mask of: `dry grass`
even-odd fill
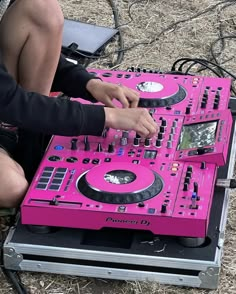
[[[141,42],[145,43],[125,52],[124,60],[118,68],[123,69],[132,66],[153,69],[170,70],[171,66],[176,59],[183,57],[197,57],[210,58],[210,44],[223,33],[225,35],[235,34],[236,23],[236,5],[232,4],[225,8],[226,3],[215,6],[222,1],[210,0],[174,0],[170,1],[162,0],[132,0],[117,0],[116,3],[119,11],[120,23],[124,38],[126,48]],[[234,201],[234,195],[232,195],[227,227],[223,261],[220,284],[218,290],[212,291],[197,289],[189,289],[172,286],[160,285],[156,283],[146,283],[104,280],[56,275],[29,273],[21,274],[23,280],[32,293],[49,294],[55,293],[102,294],[127,294],[186,293],[190,294],[217,293],[236,293],[236,205]],[[114,23],[109,1],[103,0],[60,0],[65,17],[102,25],[113,27]],[[236,41],[225,41],[225,48],[220,57],[220,62],[229,70],[235,72],[235,64]],[[116,54],[111,54],[108,58],[94,61],[90,66],[103,68],[107,68],[110,63],[116,61]],[[6,281],[0,275],[0,293],[13,293]],[[107,45],[106,54],[117,50],[117,42]]]

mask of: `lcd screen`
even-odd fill
[[[181,150],[190,149],[208,146],[211,146],[215,144],[216,133],[218,121],[210,121],[210,122],[200,123],[188,125],[184,125],[182,128],[179,142],[177,150]]]

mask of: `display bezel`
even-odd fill
[[[201,148],[215,145],[218,126],[219,120],[212,120],[210,121],[198,122],[191,124],[187,124],[183,125],[180,134],[179,141],[177,146],[177,150],[180,151],[184,150]],[[209,142],[204,142],[203,137],[201,140],[201,134],[199,131],[197,137],[186,145],[186,143],[184,143],[184,136],[186,136],[190,134],[190,130],[192,131],[193,128],[196,128],[196,126],[204,127],[205,131],[201,133],[206,135],[207,129],[208,131],[212,124],[212,127],[214,124],[214,128],[210,134],[212,134],[212,138],[208,138]],[[208,127],[206,126],[209,125]]]

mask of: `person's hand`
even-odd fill
[[[136,91],[127,87],[102,81],[98,79],[92,79],[87,82],[86,88],[95,99],[99,102],[103,103],[105,106],[114,108],[116,107],[112,101],[114,99],[118,100],[122,104],[123,108],[134,108],[138,106],[139,97],[139,93]]]
[[[126,109],[118,108],[109,108],[105,107],[105,126],[110,127],[114,129],[129,130],[133,130],[142,137],[146,138],[150,138],[156,135],[158,127],[156,123],[152,117],[149,113],[147,109],[143,108],[124,108]]]

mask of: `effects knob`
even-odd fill
[[[135,136],[133,143],[134,146],[139,146],[139,140],[140,142],[139,138],[136,138]]]
[[[71,140],[71,150],[77,150],[77,143],[78,139],[74,138],[72,139]]]
[[[164,119],[162,119],[161,126],[166,127],[167,125],[167,121]]]
[[[161,133],[165,133],[165,127],[164,126],[160,126],[159,131]]]
[[[183,191],[188,191],[188,184],[186,183],[184,183]]]
[[[206,162],[201,162],[200,169],[206,169]]]
[[[187,177],[191,178],[192,174],[192,172],[191,171],[187,171],[186,173],[186,177]]]
[[[121,137],[120,140],[120,145],[123,146],[127,145],[128,143],[128,139],[125,137]]]
[[[206,108],[206,103],[207,102],[203,101],[201,103],[201,108]]]
[[[103,151],[101,143],[98,143],[96,151],[98,152],[102,152]]]
[[[128,138],[129,136],[129,132],[127,131],[123,131],[122,134],[123,139],[124,138]]]
[[[176,130],[175,132],[175,127],[171,127],[171,134],[175,134]]]
[[[193,170],[192,166],[188,166],[187,168],[187,172],[192,172]]]
[[[167,148],[170,149],[173,147],[172,141],[167,141]]]
[[[111,142],[108,146],[108,153],[114,153],[114,146]]]
[[[175,119],[172,124],[172,128],[173,126],[174,128],[177,127],[177,121]]]
[[[90,149],[90,144],[88,140],[86,140],[84,145],[84,149],[85,151],[89,151]]]
[[[145,147],[149,147],[150,145],[151,139],[150,138],[146,138],[144,144]]]
[[[158,139],[157,138],[155,146],[157,147],[161,147],[161,141],[162,140]]]
[[[215,98],[220,99],[220,92],[218,90],[215,96]]]
[[[213,109],[218,109],[219,105],[219,103],[218,102],[214,102],[213,107]]]
[[[208,98],[208,92],[209,91],[205,90],[204,91],[203,97]]]
[[[184,182],[185,183],[190,184],[190,177],[185,177]]]
[[[173,134],[169,134],[169,141],[173,141]]]
[[[164,136],[163,133],[158,133],[157,139],[158,138],[160,140],[162,140]]]
[[[161,212],[162,213],[166,213],[167,209],[167,206],[164,204],[162,204],[161,209],[160,213]]]
[[[187,106],[185,112],[185,114],[190,114],[191,110],[191,107],[189,106]]]
[[[144,207],[145,207],[145,206],[144,202],[139,202],[138,205],[138,207],[142,207],[140,208]]]

